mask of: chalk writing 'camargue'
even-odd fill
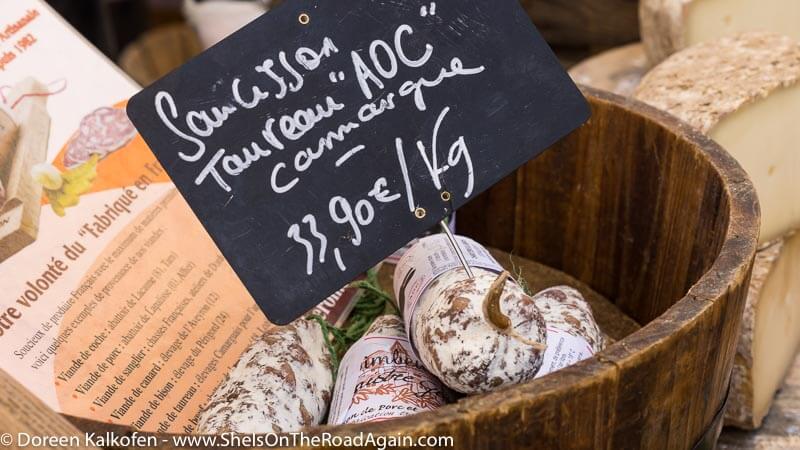
[[[282,173],[288,166],[284,163],[279,163],[273,167],[270,180],[270,188],[277,193],[286,193],[300,181],[299,174],[307,171],[315,161],[322,157],[325,152],[333,149],[336,142],[343,142],[350,133],[365,123],[371,121],[388,110],[395,109],[394,93],[389,93],[386,100],[381,100],[378,105],[371,103],[363,105],[359,110],[359,122],[350,121],[339,125],[335,131],[328,131],[324,137],[319,139],[317,146],[298,151],[295,155],[293,168],[296,175],[288,181],[280,181],[279,176],[286,178]],[[414,95],[416,105],[420,111],[426,111],[423,88],[436,87],[446,79],[461,75],[471,75],[482,72],[485,68],[464,69],[463,64],[459,58],[452,58],[450,69],[442,68],[437,78],[433,81],[429,81],[423,78],[417,81],[403,84],[400,89],[399,96]],[[204,178],[206,169],[212,176],[222,178],[214,164],[209,164],[200,175]],[[337,162],[344,158],[349,156],[345,153]],[[232,173],[223,167],[229,175],[238,175]],[[440,189],[441,185],[437,180],[436,186]],[[408,87],[404,92],[403,87]],[[368,113],[363,113],[366,109]]]

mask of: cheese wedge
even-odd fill
[[[638,42],[611,49],[586,59],[569,69],[569,74],[575,82],[592,87],[609,91],[626,97],[632,95],[634,91],[649,67],[647,61],[642,44]]]
[[[675,52],[699,43],[751,31],[771,31],[800,40],[800,2],[793,0],[641,0],[639,5],[640,33],[651,63],[656,64]]]
[[[800,275],[800,233],[770,245],[758,252],[749,289],[746,309],[732,375],[731,395],[726,415],[726,424],[748,429],[758,428],[768,412],[776,392],[781,386],[800,347]]]
[[[762,212],[761,243],[772,242],[791,230],[800,228],[800,42],[774,34],[757,32],[700,44],[673,55],[648,73],[637,88],[635,97],[671,113],[707,134],[723,146],[748,172],[758,194]]]
[[[732,376],[732,391],[726,416],[726,424],[751,429],[760,425],[800,345],[800,234],[790,235],[800,224],[800,78],[800,44],[790,38],[758,32],[696,45],[671,56],[645,76],[635,93],[635,98],[667,111],[714,138],[736,158],[750,175],[758,194],[762,212],[761,248],[757,254]]]

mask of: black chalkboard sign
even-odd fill
[[[127,113],[270,321],[284,325],[304,312],[583,123],[589,117],[589,107],[516,0],[402,0],[288,0],[130,99]]]

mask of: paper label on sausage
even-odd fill
[[[403,310],[406,330],[411,330],[411,321],[413,313],[419,299],[431,282],[446,272],[462,266],[457,254],[446,235],[442,234],[437,234],[420,239],[418,243],[405,253],[398,263],[395,272],[393,289],[399,308]],[[466,237],[456,236],[469,267],[476,267],[498,272],[502,272],[502,268],[485,247]]]
[[[548,329],[546,338],[547,346],[544,356],[542,365],[534,378],[543,376],[593,356],[594,353],[591,346],[582,338],[560,330]]]
[[[397,264],[404,254],[418,242],[422,237],[429,236],[434,233],[438,226],[428,232],[424,234],[420,237],[414,239],[404,246],[396,251],[391,255],[383,260],[385,262],[391,264]],[[456,220],[456,214],[454,211],[447,220],[447,225],[451,232],[455,234]]]
[[[392,336],[368,335],[360,340],[350,348],[341,361],[328,421],[332,425],[373,422],[406,416],[438,408],[445,403],[443,385],[431,374],[426,370],[414,353],[407,338]]]

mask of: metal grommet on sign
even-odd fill
[[[310,21],[310,16],[306,13],[301,13],[298,17],[298,21],[303,25],[307,25]]]
[[[425,209],[421,207],[417,207],[414,213],[416,218],[421,219],[423,219],[426,215],[427,213]]]
[[[448,191],[444,191],[442,192],[441,193],[441,197],[442,201],[447,202],[449,202],[451,199],[451,195]]]

